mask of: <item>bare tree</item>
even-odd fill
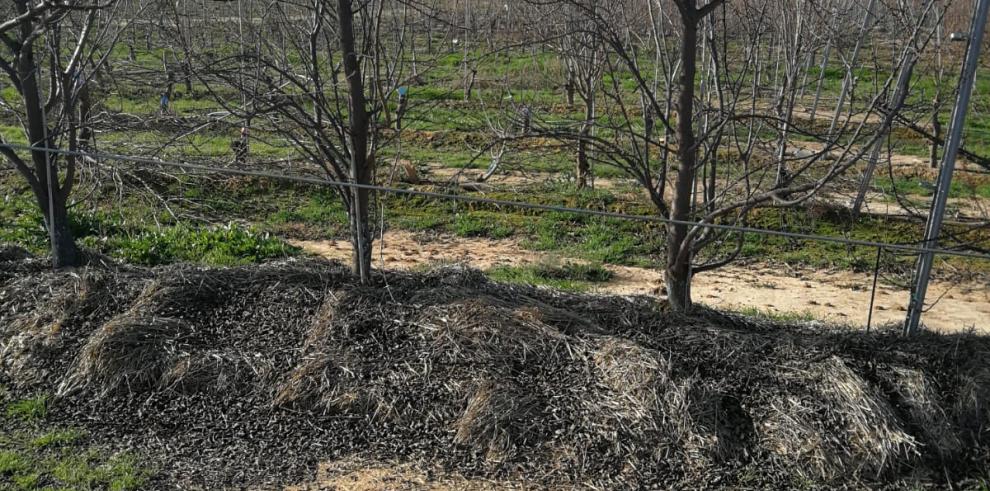
[[[62,149],[76,152],[91,134],[89,129],[90,107],[88,87],[106,60],[116,36],[113,20],[116,0],[68,0],[59,2],[14,0],[6,8],[6,20],[0,23],[0,39],[3,45],[0,67],[19,95],[19,104],[6,108],[17,115],[30,146],[41,149]],[[42,150],[31,151],[29,158],[8,148],[0,148],[0,152],[27,181],[44,216],[44,221],[50,237],[53,265],[57,268],[80,265],[82,258],[69,226],[69,199],[74,185],[79,158],[72,154],[60,155]]]
[[[671,220],[666,229],[666,291],[672,308],[690,310],[692,276],[731,263],[742,251],[744,235],[707,226],[711,224],[745,225],[752,210],[762,207],[793,207],[823,194],[839,177],[849,174],[890,131],[906,101],[914,67],[933,34],[931,17],[939,15],[934,0],[928,0],[898,16],[890,63],[875,68],[876,80],[872,86],[857,88],[854,73],[864,42],[857,40],[846,52],[850,28],[812,32],[808,26],[821,25],[837,17],[829,2],[810,0],[648,0],[649,8],[641,1],[629,0],[622,7],[584,8],[581,0],[558,0],[578,8],[608,51],[610,82],[603,85],[604,97],[611,102],[607,119],[599,119],[600,135],[585,135],[558,124],[537,124],[535,133],[567,140],[581,139],[595,150],[596,161],[622,169],[645,188],[660,213]],[[812,65],[806,58],[806,44],[830,36],[831,53],[844,61],[846,76],[826,131],[797,111],[802,72]],[[681,42],[675,62],[665,62],[665,54],[643,57],[640,50],[663,50],[669,38]],[[631,106],[618,74],[631,79],[640,95],[642,110]],[[651,147],[677,155],[672,161],[650,159]],[[649,31],[642,32],[639,12],[652,12]],[[793,148],[792,135],[814,142],[810,147]],[[662,127],[674,140],[657,139],[654,124]],[[859,32],[873,24],[863,22],[864,8],[858,7]],[[658,60],[657,67],[644,66],[643,58]],[[879,0],[866,11],[889,7]],[[671,180],[669,196],[662,181]]]
[[[274,135],[290,143],[300,156],[323,171],[332,180],[366,186],[374,183],[377,151],[394,134],[389,128],[389,103],[398,98],[398,87],[407,82],[405,71],[407,10],[393,2],[378,0],[356,3],[349,0],[314,0],[301,4],[272,3],[263,14],[261,23],[245,24],[244,29],[262,29],[277,36],[250,35],[252,44],[237,55],[221,59],[201,58],[196,71],[220,103],[236,116],[252,122],[257,134]],[[360,187],[337,188],[348,214],[354,252],[352,266],[354,274],[364,282],[371,282],[372,236],[370,218],[370,190]],[[239,95],[231,99],[223,87],[234,87]],[[283,61],[288,57],[297,58],[291,66]]]
[[[578,141],[575,176],[578,189],[588,186],[591,169],[588,140],[592,134],[597,116],[597,98],[602,78],[607,62],[604,44],[597,34],[593,24],[587,22],[582,10],[588,10],[593,16],[596,10],[609,4],[600,5],[594,0],[590,0],[577,5],[565,6],[564,16],[566,20],[557,47],[566,64],[568,102],[573,105],[573,94],[577,94],[584,104],[584,116],[579,131],[582,136]]]

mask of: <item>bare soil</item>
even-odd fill
[[[542,486],[528,485],[518,482],[477,478],[468,478],[456,473],[446,471],[441,468],[429,468],[409,463],[367,462],[357,459],[320,463],[315,481],[295,486],[288,486],[285,491],[378,491],[382,490],[397,491],[495,491],[548,489]]]
[[[755,309],[772,314],[806,314],[817,319],[857,326],[866,326],[873,281],[872,274],[843,271],[826,271],[756,263],[744,265],[733,265],[696,276],[692,292],[696,301],[715,308],[728,310]],[[581,260],[523,249],[518,240],[504,239],[465,238],[447,235],[426,235],[390,229],[375,245],[374,258],[377,268],[410,270],[440,263],[459,263],[484,270],[494,267]],[[929,288],[929,300],[941,298],[924,316],[924,322],[929,328],[945,332],[973,329],[990,333],[990,284],[983,282],[954,282],[934,281]],[[638,295],[655,295],[663,281],[662,271],[637,267],[606,265],[613,274],[612,280],[595,286],[594,291],[605,294]],[[878,283],[872,322],[876,325],[903,321],[908,301],[908,288],[881,279]],[[346,240],[290,241],[308,252],[327,258],[347,261],[351,256],[351,243]]]

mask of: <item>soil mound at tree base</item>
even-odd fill
[[[401,462],[364,467],[367,479],[404,479],[408,489],[468,488],[495,489],[516,482],[549,487],[771,487],[943,485],[983,478],[990,453],[986,439],[990,407],[990,339],[970,334],[927,335],[907,340],[890,331],[869,334],[785,326],[703,310],[689,317],[670,313],[651,298],[562,294],[549,290],[492,283],[476,270],[445,268],[426,273],[386,273],[369,286],[357,285],[342,265],[313,259],[220,269],[181,265],[144,269],[106,263],[74,271],[51,272],[42,260],[0,254],[0,382],[11,396],[53,393],[52,416],[147,457],[159,471],[154,484],[162,488],[283,485],[313,482],[317,467],[342,469],[335,478],[356,472],[332,462]]]

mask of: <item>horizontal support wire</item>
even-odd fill
[[[218,167],[115,154],[63,150],[12,144],[0,144],[2,148],[24,151],[38,151],[97,160],[114,160],[141,164],[171,167],[200,172],[263,178],[337,187],[363,189],[390,194],[395,194],[510,207],[533,210],[569,213],[654,223],[680,225],[750,234],[781,237],[862,247],[878,248],[915,254],[931,253],[938,255],[990,260],[990,254],[892,243],[888,243],[829,236],[757,228],[733,225],[676,220],[659,216],[633,215],[616,212],[540,204],[480,197],[448,194],[435,192],[338,181],[313,177]]]

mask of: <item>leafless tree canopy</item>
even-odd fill
[[[17,92],[20,103],[15,105],[4,103],[4,109],[15,115],[28,142],[34,147],[75,151],[86,145],[92,139],[90,89],[106,62],[119,30],[119,25],[113,22],[117,7],[115,0],[72,0],[59,2],[16,0],[4,4],[0,26],[0,40],[4,46],[0,54],[0,69]],[[62,157],[42,151],[33,151],[27,156],[4,147],[0,151],[29,184],[44,216],[52,244],[53,262],[56,267],[73,266],[80,262],[80,254],[68,226],[68,201],[76,180],[77,157],[70,155]]]
[[[795,0],[659,1],[591,2],[564,0],[532,3],[545,19],[555,19],[554,28],[539,33],[568,54],[568,79],[575,78],[589,109],[579,130],[560,124],[537,124],[534,134],[578,142],[581,156],[589,149],[595,164],[618,167],[642,184],[661,215],[682,222],[746,224],[748,213],[759,207],[797,206],[830,191],[832,183],[850,177],[863,161],[872,174],[886,137],[896,122],[911,118],[906,107],[916,66],[932,48],[945,11],[943,2],[865,2]],[[742,235],[674,222],[668,228],[667,290],[673,305],[683,309],[690,307],[690,276],[725,264],[736,258],[744,244]],[[839,60],[847,67],[837,99],[823,97],[822,78],[830,61]],[[875,68],[870,86],[859,82],[863,58],[872,57]],[[595,111],[595,95],[607,101],[600,117]],[[735,248],[712,247],[735,242]],[[639,100],[628,97],[628,85]]]
[[[692,276],[734,261],[743,249],[743,234],[705,227],[709,224],[745,225],[757,208],[798,206],[833,194],[838,184],[856,183],[852,212],[859,213],[867,189],[884,162],[892,132],[906,128],[930,139],[933,164],[944,135],[939,117],[952,97],[946,59],[961,56],[944,42],[969,4],[942,0],[504,0],[430,0],[160,1],[66,0],[61,2],[14,0],[3,7],[1,68],[22,99],[15,111],[32,146],[75,150],[93,140],[90,88],[103,71],[109,73],[108,56],[119,40],[133,60],[137,44],[165,44],[161,60],[166,79],[146,83],[162,95],[162,113],[167,113],[177,85],[189,93],[202,89],[225,110],[214,118],[241,129],[233,147],[239,164],[260,134],[289,143],[295,155],[283,165],[304,163],[336,181],[372,186],[384,177],[383,150],[397,156],[409,102],[406,89],[424,84],[441,60],[456,60],[457,87],[468,101],[482,101],[492,138],[477,153],[491,152],[491,164],[482,181],[497,171],[509,146],[532,139],[557,142],[573,149],[575,186],[593,187],[595,169],[610,165],[637,181],[660,216],[673,220],[666,228],[666,290],[673,306],[688,310]],[[3,154],[30,184],[50,228],[57,265],[77,264],[78,253],[66,224],[66,205],[76,177],[76,157],[7,151]],[[550,80],[502,81],[479,80],[479,66],[509,51],[556,54],[560,61]],[[373,210],[368,189],[338,189],[347,211],[355,249],[353,269],[364,281],[370,280]],[[552,85],[568,103],[560,114],[543,113],[512,92],[540,83]],[[936,73],[934,89],[919,86],[918,70]]]

